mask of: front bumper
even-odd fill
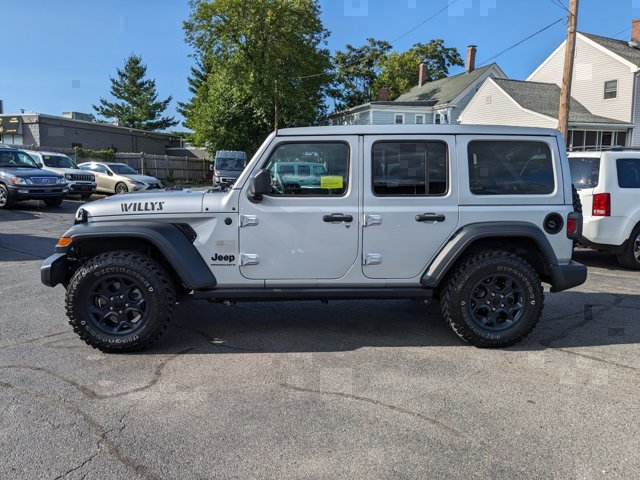
[[[67,253],[55,253],[43,261],[41,268],[41,281],[44,285],[52,287],[56,286],[58,284],[66,282],[67,278]]]
[[[67,186],[58,185],[54,187],[31,186],[19,185],[7,185],[9,197],[14,200],[45,199],[60,198],[65,196],[69,190]]]
[[[570,263],[563,265],[556,265],[549,267],[550,273],[551,292],[559,292],[581,285],[586,281],[587,275],[587,268],[586,266],[574,261],[570,261]]]
[[[96,193],[96,183],[69,183],[69,194],[88,193]]]

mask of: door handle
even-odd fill
[[[328,215],[323,215],[323,221],[326,222],[330,223],[337,222],[346,222],[348,223],[353,221],[353,216],[351,215],[346,215],[338,213],[334,214]]]
[[[424,213],[426,214],[422,214],[416,215],[415,220],[419,222],[441,222],[445,220],[446,216],[442,214],[428,213]]]

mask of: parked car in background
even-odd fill
[[[60,205],[68,191],[68,186],[64,177],[55,173],[41,169],[36,163],[26,152],[13,148],[0,145],[0,208],[11,208],[15,202],[23,200],[43,200],[47,206],[55,207]]]
[[[96,182],[94,174],[79,169],[76,163],[69,157],[63,154],[52,152],[46,152],[26,150],[30,157],[34,159],[39,166],[44,169],[64,176],[68,184],[70,195],[80,195],[82,199],[86,199],[96,192]]]
[[[323,163],[311,162],[307,162],[286,161],[284,162],[278,162],[273,165],[272,174],[272,180],[273,186],[281,192],[286,193],[303,189],[321,189],[321,178],[327,176],[327,165]]]
[[[243,151],[238,151],[220,150],[216,152],[214,162],[211,167],[213,174],[213,186],[228,187],[233,185],[244,169],[247,163],[247,154]]]
[[[582,235],[579,242],[587,246],[617,254],[618,263],[628,268],[640,270],[640,151],[601,151],[599,152],[570,152],[569,158],[572,180],[578,190],[582,202],[584,223]]]
[[[136,170],[124,163],[108,162],[85,162],[78,166],[81,170],[89,171],[95,174],[98,192],[114,194],[146,190],[159,189],[163,188],[161,181],[154,177],[139,174]]]

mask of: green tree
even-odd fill
[[[386,56],[392,47],[389,42],[368,38],[365,45],[356,48],[348,44],[345,51],[337,51],[332,59],[335,72],[333,84],[327,94],[334,99],[336,110],[342,110],[366,103],[375,98],[374,84],[381,73],[381,66]]]
[[[392,101],[418,83],[419,64],[425,61],[427,68],[427,80],[431,81],[448,76],[449,67],[464,65],[456,48],[446,47],[443,39],[434,39],[425,44],[417,43],[406,52],[392,52],[390,43],[369,38],[366,44],[358,48],[348,45],[345,52],[336,52],[333,59],[335,71],[334,82],[329,93],[336,103],[336,111],[377,100],[380,87],[387,87]]]
[[[147,66],[143,64],[140,56],[133,54],[127,58],[123,69],[117,69],[117,78],[110,77],[111,85],[111,95],[122,102],[111,102],[103,98],[100,99],[100,106],[93,105],[94,110],[103,117],[118,119],[123,126],[152,131],[165,129],[179,124],[173,117],[162,116],[172,99],[171,95],[166,100],[158,100],[155,81],[145,78]]]
[[[186,42],[193,47],[196,65],[188,81],[193,97],[181,106],[181,112],[185,117],[184,125],[193,130],[196,143],[206,145],[209,150],[228,149],[255,150],[269,132],[278,127],[300,126],[316,124],[325,111],[324,92],[329,79],[330,57],[325,45],[328,34],[321,22],[318,0],[190,0],[192,13],[184,25]]]
[[[380,68],[381,72],[374,84],[374,94],[378,92],[381,87],[388,87],[389,97],[392,101],[418,84],[418,74],[420,63],[426,63],[426,81],[432,81],[444,78],[448,75],[450,67],[464,65],[463,61],[456,48],[452,47],[445,47],[443,39],[433,39],[426,44],[416,43],[412,48],[405,52],[391,52],[382,59]]]

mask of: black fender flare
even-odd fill
[[[425,287],[433,288],[437,287],[457,260],[462,256],[470,245],[476,241],[485,238],[525,238],[532,241],[537,245],[545,263],[549,267],[558,265],[557,257],[546,236],[540,228],[530,222],[488,222],[470,224],[458,230],[434,258],[429,265],[421,278],[420,283]]]
[[[168,223],[150,222],[141,221],[129,222],[114,222],[82,223],[74,225],[62,236],[72,239],[70,247],[56,247],[56,254],[66,253],[68,249],[90,240],[108,241],[109,238],[126,239],[140,239],[153,245],[160,252],[175,271],[184,285],[188,288],[195,290],[212,288],[216,286],[217,282],[215,277],[185,232],[176,225]]]

